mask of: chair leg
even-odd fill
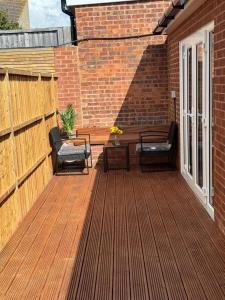
[[[85,161],[85,167],[87,171],[86,175],[89,175],[89,167],[88,158],[86,158]]]
[[[93,166],[93,161],[92,154],[92,150],[90,153],[90,159],[91,165],[88,167],[92,168]]]
[[[59,167],[58,159],[56,159],[55,171],[55,175],[59,174],[58,173]]]

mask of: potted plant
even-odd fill
[[[63,130],[64,132],[68,137],[73,134],[73,132],[75,125],[76,115],[73,109],[72,104],[68,104],[66,110],[64,112],[60,112],[61,119],[63,124]]]
[[[114,136],[114,144],[116,145],[120,145],[120,143],[118,139],[118,136],[123,134],[123,132],[119,127],[115,126],[114,126],[110,128],[111,134],[115,135]]]

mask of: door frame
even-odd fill
[[[210,133],[212,129],[212,116],[210,115],[212,102],[212,95],[210,92],[211,83],[210,68],[210,46],[209,35],[214,29],[214,21],[208,24],[184,39],[179,44],[180,91],[180,157],[181,173],[188,184],[197,196],[213,220],[214,218],[214,209],[210,202],[210,198],[212,195],[211,179],[213,174],[211,165],[212,157]],[[187,97],[188,91],[183,89],[187,87],[187,66],[188,60],[184,56],[184,49],[192,48],[192,82],[197,79],[196,69],[196,63],[193,62],[193,58],[196,59],[196,47],[193,45],[198,45],[199,41],[203,42],[204,52],[203,75],[203,98],[206,105],[204,118],[205,134],[203,131],[204,139],[203,137],[205,148],[206,148],[203,152],[203,162],[206,162],[206,169],[203,175],[203,190],[196,183],[196,156],[197,158],[196,150],[196,146],[194,152],[192,149],[192,156],[194,153],[193,176],[190,175],[185,167],[184,156],[187,151],[188,145],[186,136],[186,146],[184,149],[184,125],[184,103],[187,103]],[[195,101],[195,109],[196,107],[196,84],[192,85],[192,106]],[[192,136],[192,145],[196,145],[196,130],[192,130],[195,132]],[[191,112],[195,114],[194,119],[196,116],[196,111],[193,112],[193,107]],[[210,145],[207,148],[206,145]],[[196,125],[196,120],[194,122]]]

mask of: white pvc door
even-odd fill
[[[181,161],[182,173],[189,184],[201,200],[212,217],[213,217],[213,190],[212,186],[213,182],[212,177],[212,150],[213,148],[212,141],[213,126],[212,117],[212,36],[213,24],[197,32],[180,43],[181,99]]]

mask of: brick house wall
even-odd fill
[[[16,22],[18,22],[23,29],[28,29],[30,25],[29,24],[29,17],[28,0],[0,0],[0,10],[6,11],[8,14],[10,20]]]
[[[168,119],[167,54],[164,36],[116,41],[91,41],[79,43],[77,57],[75,50],[55,50],[75,55],[71,68],[78,68],[80,81],[80,100],[81,109],[79,113],[83,127],[109,127],[116,123],[121,126],[127,126],[153,124],[167,123]],[[84,6],[76,7],[76,17],[78,38],[91,37],[113,37],[151,33],[161,15],[170,3],[169,1],[151,1],[120,3],[106,5]],[[67,87],[66,79],[64,85],[60,78],[59,92],[60,96],[60,102],[64,103],[74,98],[78,99],[77,94],[63,97],[63,91]],[[59,75],[63,75],[64,67],[58,55],[56,59],[56,67]],[[76,75],[72,70],[71,79],[71,86],[76,80]],[[75,66],[79,60],[79,67]]]
[[[224,136],[225,132],[225,57],[225,2],[222,0],[209,0],[201,7],[187,20],[173,32],[168,37],[168,87],[169,91],[175,90],[177,94],[177,119],[179,123],[180,110],[179,99],[179,41],[190,35],[208,23],[214,20],[215,22],[215,28],[214,32],[215,36],[215,64],[214,93],[213,97],[214,105],[214,111],[215,125],[214,130],[215,136],[214,145],[215,147],[214,162],[215,208],[215,219],[221,230],[225,233],[225,154],[225,140]],[[173,108],[171,104],[168,111],[171,119],[173,115]]]
[[[75,110],[77,114],[77,118],[76,125],[81,128],[82,124],[82,114],[81,107],[80,84],[80,72],[79,68],[78,47],[63,47],[54,49],[55,55],[55,70],[58,77],[58,92],[59,110],[65,110],[68,104],[72,103]]]

